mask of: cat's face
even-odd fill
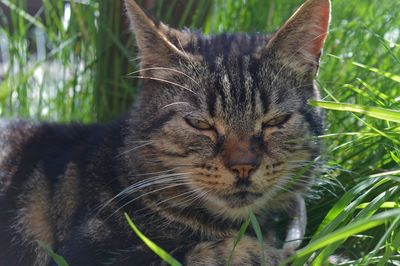
[[[318,98],[318,93],[312,82],[318,68],[319,57],[329,22],[329,1],[310,0],[270,39],[266,36],[224,35],[212,37],[169,29],[163,24],[157,25],[144,15],[134,2],[127,1],[128,10],[136,35],[141,58],[141,78],[144,78],[144,89],[140,96],[136,109],[138,120],[135,137],[148,143],[136,151],[143,160],[141,167],[149,172],[170,170],[180,176],[172,180],[190,189],[187,199],[201,198],[209,208],[223,212],[227,209],[261,208],[274,197],[303,190],[307,181],[305,168],[318,156],[318,144],[314,137],[321,132],[322,122],[319,111],[309,107],[307,100]]]

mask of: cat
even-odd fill
[[[320,143],[314,138],[322,133],[323,123],[321,111],[308,105],[307,100],[320,98],[314,82],[319,68],[319,60],[330,22],[330,0],[307,0],[278,31],[270,35],[223,34],[214,36],[204,36],[197,32],[176,30],[152,19],[132,0],[126,0],[125,5],[136,40],[140,59],[140,70],[136,77],[143,80],[143,86],[130,112],[108,125],[93,125],[41,123],[18,120],[0,122],[0,265],[55,265],[38,241],[42,242],[72,265],[162,265],[162,261],[137,236],[128,225],[124,213],[131,217],[141,232],[185,265],[226,265],[240,227],[248,219],[250,208],[265,232],[271,229],[274,212],[284,211],[289,217],[287,239],[292,240],[304,234],[305,214],[303,195],[313,178],[312,168],[303,171],[303,166],[314,160],[320,153]],[[277,265],[293,253],[300,241],[277,246],[267,236],[262,250],[254,233],[250,228],[234,249],[231,265],[259,265],[263,252],[267,265]]]

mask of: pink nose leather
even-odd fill
[[[248,178],[255,169],[257,168],[256,165],[246,164],[240,164],[236,165],[231,165],[229,169],[238,174],[238,178]]]
[[[249,138],[242,138],[232,137],[228,138],[224,146],[224,156],[225,166],[232,171],[236,175],[235,177],[240,180],[249,180],[251,174],[255,172],[259,165],[260,154],[251,142]]]

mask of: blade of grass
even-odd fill
[[[399,208],[400,206],[398,203],[394,202],[385,202],[379,207],[382,208]],[[359,209],[363,209],[367,207],[370,203],[370,202],[366,203],[363,203],[356,207]]]
[[[368,266],[371,262],[371,261],[375,256],[378,252],[381,247],[383,246],[385,241],[389,238],[390,234],[392,234],[398,230],[400,223],[400,217],[397,217],[393,223],[392,223],[378,242],[372,252],[365,257],[365,266]],[[363,261],[360,262],[363,263]]]
[[[359,113],[364,114],[368,116],[376,118],[395,122],[400,123],[400,111],[383,108],[375,107],[371,107],[363,105],[354,104],[346,103],[340,103],[324,101],[311,101],[309,102],[312,106],[321,107],[327,109],[341,111],[347,111]]]
[[[363,209],[352,219],[351,223],[352,223],[358,220],[364,219],[371,216],[371,215],[375,214],[375,212],[379,210],[380,207],[384,202],[395,194],[397,194],[399,189],[398,188],[394,188],[390,191],[386,191],[382,193],[371,202],[367,207]],[[318,265],[322,265],[327,259],[338,247],[344,243],[345,239],[344,239],[329,245],[322,250],[321,251],[319,255],[314,259],[313,264]]]
[[[260,245],[261,259],[261,265],[266,266],[266,260],[264,250],[264,240],[263,235],[261,231],[261,229],[256,217],[252,211],[250,209],[249,212],[249,218],[252,226],[255,232]]]
[[[399,252],[400,242],[400,232],[397,232],[392,246],[387,247],[386,251],[384,255],[379,262],[377,266],[382,266],[387,265],[387,264],[390,260],[391,255],[395,253],[396,251],[397,253]]]
[[[29,14],[15,4],[7,0],[1,0],[1,3],[8,7],[9,8],[24,19],[32,24],[36,27],[45,31],[46,29],[46,27],[38,20],[34,17]]]
[[[227,262],[226,265],[229,266],[231,265],[232,259],[234,252],[235,249],[237,245],[242,239],[250,223],[250,219],[249,219],[244,223],[243,223],[234,241],[234,245],[231,251]]]
[[[349,216],[353,214],[357,207],[363,200],[366,197],[370,194],[373,189],[385,184],[385,183],[389,182],[389,178],[384,178],[374,177],[376,178],[366,179],[365,181],[358,184],[345,193],[335,204],[332,208],[328,213],[319,226],[316,232],[312,238],[309,245],[313,244],[315,240],[316,241],[328,234],[331,234],[336,228],[340,228],[344,223],[349,220]],[[304,257],[296,256],[296,260],[293,262],[293,266],[301,266],[305,264],[309,257],[309,255],[305,255]],[[362,192],[366,190],[366,192],[356,198]]]
[[[54,261],[58,266],[69,266],[65,259],[61,256],[57,254],[48,246],[43,242],[39,240],[36,242],[40,245],[39,246],[43,248],[46,252]]]
[[[158,246],[152,241],[143,234],[140,231],[133,222],[127,213],[124,213],[125,217],[128,222],[128,223],[133,230],[140,239],[156,254],[163,260],[172,266],[181,266],[183,265],[165,251],[165,250]]]
[[[398,75],[388,72],[383,71],[379,69],[365,65],[360,63],[354,62],[351,63],[353,64],[360,67],[368,70],[372,72],[374,72],[391,79],[395,81],[400,83],[400,75]]]
[[[370,217],[368,217],[350,224],[322,237],[316,241],[310,244],[304,248],[299,250],[296,254],[296,256],[302,257],[330,244],[347,238],[353,235],[357,234],[385,223],[393,219],[398,217],[400,214],[400,209],[387,211]]]

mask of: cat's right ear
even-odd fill
[[[168,27],[162,23],[154,21],[151,17],[146,14],[134,0],[124,0],[132,31],[134,32],[139,52],[141,65],[141,69],[155,67],[165,67],[173,65],[180,58],[188,57],[189,56],[176,46],[173,42],[177,42],[180,43],[180,39],[185,39],[184,33]]]

